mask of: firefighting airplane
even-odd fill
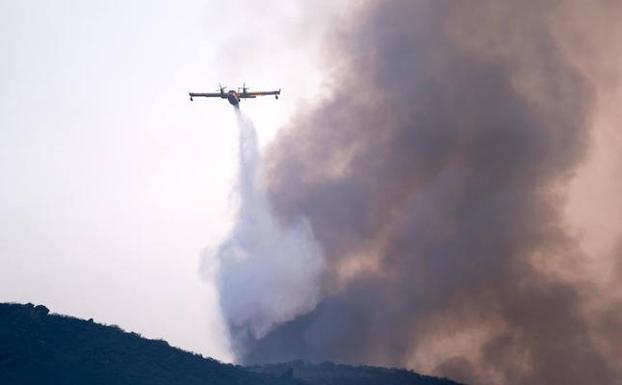
[[[189,92],[190,100],[192,102],[194,97],[214,97],[218,98],[227,99],[232,106],[239,107],[239,103],[241,99],[254,98],[258,96],[263,96],[274,95],[277,100],[282,90],[272,91],[254,91],[250,92],[244,83],[242,88],[237,91],[233,90],[225,91],[226,87],[219,85],[219,93],[197,93]]]

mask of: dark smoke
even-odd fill
[[[586,286],[567,281],[543,267],[550,261],[580,265],[582,255],[574,240],[565,233],[561,220],[565,186],[588,150],[590,113],[594,103],[594,90],[588,78],[577,68],[562,47],[573,39],[559,34],[566,26],[562,10],[572,2],[546,1],[502,1],[388,0],[364,3],[352,21],[341,29],[326,56],[348,62],[336,76],[333,96],[286,128],[269,152],[267,176],[270,199],[283,219],[306,217],[324,250],[328,269],[323,281],[323,299],[313,311],[283,324],[264,337],[251,343],[242,361],[250,363],[298,359],[404,366],[479,384],[616,384],[620,365],[600,349],[592,334],[621,320],[617,310],[593,329],[581,301]]]

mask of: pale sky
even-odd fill
[[[223,360],[231,359],[213,285],[198,272],[203,248],[218,244],[232,224],[231,185],[235,174],[237,129],[231,106],[223,100],[188,100],[187,91],[214,92],[219,82],[230,87],[239,87],[244,80],[251,89],[283,88],[282,99],[266,98],[243,102],[242,109],[255,123],[264,146],[297,110],[325,92],[333,63],[320,56],[318,48],[330,25],[345,9],[345,1],[305,2],[301,0],[242,1],[190,0],[181,2],[141,0],[127,1],[22,1],[0,0],[0,249],[0,301],[43,303],[56,312],[120,326],[152,338],[164,338],[174,345]]]

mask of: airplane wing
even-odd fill
[[[280,90],[278,91],[246,91],[245,93],[241,94],[240,93],[240,97],[250,97],[252,98],[256,96],[274,95],[278,95],[282,92]]]
[[[280,95],[280,90],[276,91],[247,91],[243,93],[239,94],[240,98],[254,98],[258,96],[265,96],[272,95],[276,96]]]
[[[194,93],[190,92],[189,95],[191,98],[194,97],[220,97],[223,95],[220,93]]]
[[[196,97],[213,97],[226,98],[225,94],[221,93],[197,93],[189,92],[190,101],[193,101],[193,98]]]

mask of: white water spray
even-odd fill
[[[320,276],[325,267],[321,252],[306,221],[302,219],[292,226],[283,226],[273,214],[266,196],[257,182],[260,169],[260,160],[254,124],[235,109],[239,130],[239,178],[236,191],[240,200],[235,225],[230,235],[217,249],[215,255],[219,264],[217,280],[223,315],[232,332],[235,346],[237,338],[262,338],[278,324],[292,319],[301,314],[311,311],[318,301]]]

